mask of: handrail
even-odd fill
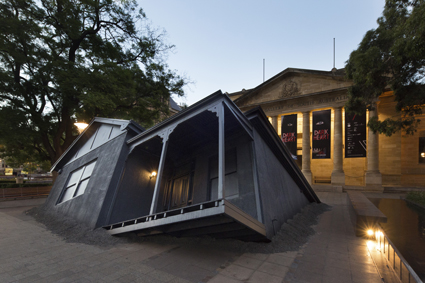
[[[107,230],[111,230],[122,227],[127,226],[158,219],[178,214],[183,214],[190,211],[195,210],[202,210],[211,207],[216,207],[223,204],[223,199],[218,199],[216,200],[208,201],[179,208],[171,210],[156,213],[139,217],[121,221],[103,226],[103,228]]]
[[[380,251],[384,254],[389,266],[393,270],[395,275],[399,278],[401,282],[408,282],[412,283],[414,282],[419,283],[423,283],[423,282],[416,273],[411,267],[398,250],[385,233],[381,226],[379,231],[375,233],[375,238]],[[398,257],[399,261],[398,267],[396,263]],[[407,274],[402,271],[406,270]]]

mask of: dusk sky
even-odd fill
[[[376,19],[381,16],[385,0],[368,0],[346,1],[329,0],[287,1],[215,0],[211,1],[193,0],[148,0],[138,0],[139,4],[144,10],[153,27],[166,30],[167,42],[176,46],[173,53],[169,54],[167,61],[170,68],[187,77],[193,82],[185,88],[186,98],[173,98],[179,103],[183,102],[190,105],[218,90],[229,93],[255,87],[263,82],[263,59],[265,59],[265,76],[266,80],[289,67],[330,71],[333,66],[333,38],[336,38],[336,68],[343,68],[351,52],[356,48],[367,31],[377,27]]]

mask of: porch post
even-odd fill
[[[160,188],[163,171],[166,155],[169,139],[169,135],[172,131],[174,129],[167,129],[159,135],[162,137],[163,141],[162,150],[159,165],[158,171],[157,173],[155,186],[149,215],[151,215],[155,213],[157,208],[157,202]]]
[[[219,127],[218,144],[219,142],[218,159],[218,199],[220,199],[224,198],[225,194],[225,130],[224,125],[225,127],[224,120],[224,107],[223,103],[220,103],[217,110]]]
[[[342,107],[334,107],[334,144],[333,165],[334,163],[333,171],[331,175],[331,181],[332,185],[340,186],[345,185],[345,174],[343,168],[343,155],[342,126]]]
[[[312,174],[310,166],[311,163],[310,158],[310,111],[305,111],[307,112],[303,112],[303,125],[302,146],[302,172],[309,183],[310,184],[312,184]]]

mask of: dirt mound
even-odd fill
[[[248,252],[253,253],[272,253],[298,250],[300,246],[306,243],[309,237],[315,233],[312,226],[316,224],[319,215],[331,209],[329,205],[312,203],[303,208],[303,210],[285,223],[270,243],[260,243],[244,242],[237,240],[230,239],[224,240],[215,239],[210,237],[184,238],[178,238],[166,235],[158,235],[147,237],[138,237],[134,235],[127,235],[119,237],[109,235],[106,230],[100,229],[93,230],[70,218],[56,215],[49,212],[42,206],[30,209],[26,213],[34,217],[39,222],[45,225],[48,230],[61,237],[68,242],[76,242],[108,248],[120,243],[143,242],[151,242],[170,245],[187,246],[200,245],[217,249],[223,249],[240,253]]]

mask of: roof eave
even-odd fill
[[[127,141],[127,144],[130,144],[146,135],[150,134],[153,132],[158,131],[163,128],[172,123],[180,119],[189,113],[193,112],[206,105],[211,103],[215,100],[222,98],[226,98],[230,101],[232,100],[226,95],[221,92],[221,90],[219,90],[201,100],[189,107],[181,111],[159,123],[132,138]]]

